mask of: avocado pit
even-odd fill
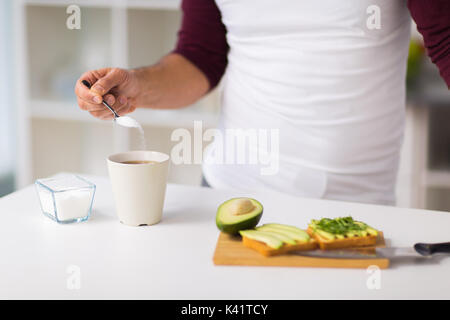
[[[230,204],[230,213],[233,215],[237,215],[235,216],[246,214],[252,211],[255,207],[255,206],[250,199],[246,198],[239,198],[241,199],[237,199]]]

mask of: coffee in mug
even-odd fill
[[[155,164],[159,162],[155,161],[139,160],[133,160],[129,161],[125,161],[121,162],[123,164]]]
[[[120,221],[124,224],[132,226],[151,225],[158,223],[162,217],[163,208],[167,181],[169,161],[169,156],[163,153],[151,151],[131,151],[112,155],[107,160],[109,175],[111,183],[117,215]]]

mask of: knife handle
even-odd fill
[[[425,256],[432,255],[436,253],[450,253],[450,242],[445,242],[447,243],[436,243],[432,244],[422,243],[418,243],[414,245],[414,249],[420,254]]]

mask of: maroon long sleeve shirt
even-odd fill
[[[226,29],[221,20],[221,13],[214,0],[183,0],[182,5],[183,16],[181,28],[178,35],[178,42],[174,51],[184,56],[200,69],[206,76],[210,84],[210,88],[214,88],[219,82],[225,71],[227,64],[227,55],[229,48],[226,38]],[[437,65],[444,80],[450,89],[450,0],[408,0],[408,8],[417,25],[418,31],[422,34],[427,52],[432,61]]]

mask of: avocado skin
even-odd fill
[[[221,222],[218,218],[217,216],[216,220],[216,224],[219,229],[223,232],[234,235],[238,234],[240,230],[242,230],[253,229],[259,222],[261,218],[263,211],[262,209],[261,213],[251,219],[242,221],[238,223],[230,224],[225,224]]]
[[[239,231],[242,230],[253,229],[259,222],[262,216],[263,212],[263,207],[259,201],[253,199],[251,200],[257,201],[261,208],[261,212],[255,216],[249,219],[241,221],[236,223],[228,224],[220,220],[220,212],[222,205],[230,201],[236,199],[234,198],[223,202],[219,207],[217,211],[216,218],[216,224],[219,230],[225,233],[235,235],[239,234]]]

